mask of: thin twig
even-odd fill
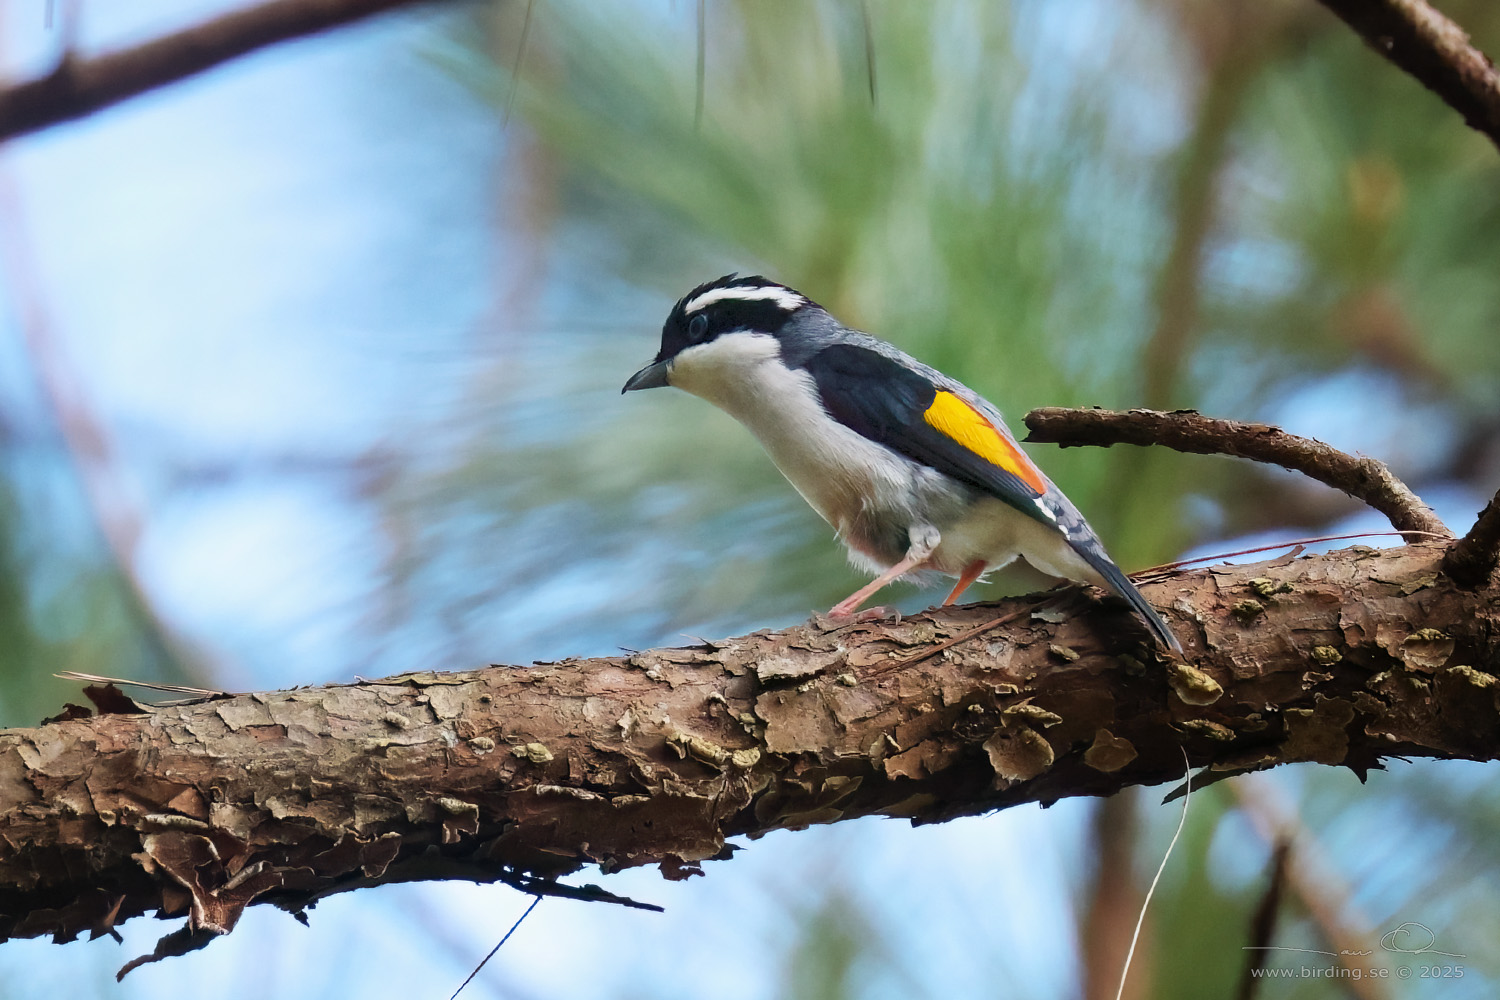
[[[1489,58],[1472,44],[1464,29],[1422,0],[1321,0],[1322,4],[1362,36],[1370,47],[1419,81],[1463,117],[1466,123],[1500,147],[1500,75]]]
[[[1342,491],[1385,514],[1397,530],[1417,530],[1452,538],[1452,534],[1410,489],[1377,460],[1351,456],[1321,442],[1291,434],[1271,425],[1212,418],[1191,410],[1165,412],[1142,409],[1121,412],[1098,409],[1048,408],[1033,410],[1024,417],[1030,432],[1027,441],[1056,443],[1065,447],[1085,445],[1110,446],[1114,444],[1159,445],[1192,454],[1221,454],[1276,465],[1296,471]]]
[[[271,0],[236,10],[133,47],[85,59],[64,58],[48,75],[0,89],[0,142],[65,121],[72,120],[159,87],[196,74],[269,45],[309,35],[422,0]]]
[[[524,17],[511,76],[511,82],[502,123],[503,128],[508,126],[512,116],[515,101],[519,86],[522,67],[528,43],[532,20],[534,0],[527,0]]]
[[[49,30],[57,29],[57,48],[62,60],[68,59],[77,47],[81,17],[81,0],[66,0],[59,11],[55,9],[55,4],[49,1],[45,27]]]
[[[696,15],[697,44],[695,74],[695,100],[694,123],[695,129],[700,128],[704,109],[706,77],[706,0],[698,0]]]
[[[221,698],[231,697],[228,692],[192,686],[153,681],[142,681],[113,677],[69,670],[54,672],[53,676],[60,679],[100,684],[109,684],[133,686],[173,693],[188,694],[200,699]]]
[[[1299,556],[1307,545],[1337,541],[1376,537],[1400,537],[1404,539],[1414,536],[1425,536],[1438,541],[1446,541],[1452,535],[1415,531],[1392,531],[1388,532],[1363,532],[1332,536],[1321,536],[1293,539],[1272,544],[1227,552],[1221,552],[1160,564],[1134,571],[1127,575],[1134,579],[1151,576],[1168,572],[1187,566],[1289,548],[1294,550],[1289,556]]]
[[[1500,561],[1500,493],[1498,493],[1480,513],[1476,522],[1464,537],[1450,546],[1441,565],[1445,574],[1457,584],[1468,589],[1474,589],[1487,583]]]
[[[1015,611],[999,616],[971,629],[902,660],[881,666],[881,673],[902,669],[930,658],[952,647],[999,626],[1010,622],[1034,612],[1035,608],[1025,607]]]
[[[498,880],[520,891],[535,895],[575,900],[579,901],[608,903],[628,908],[654,912],[664,912],[664,907],[657,904],[641,902],[632,898],[610,892],[594,884],[575,886],[559,882],[555,879],[515,873],[498,876]]]
[[[876,72],[874,42],[868,0],[861,0],[860,6],[869,98],[872,109],[877,106],[876,92]]]

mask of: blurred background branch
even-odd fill
[[[267,46],[339,27],[378,13],[413,4],[419,0],[265,0],[127,49],[81,59],[69,48],[62,49],[54,70],[37,79],[0,86],[0,142],[95,112],[119,102],[194,75]]]
[[[1465,29],[1423,0],[1320,0],[1328,8],[1364,38],[1371,48],[1410,74],[1462,116],[1465,122],[1500,146],[1500,78],[1491,59],[1473,45]]]
[[[1295,809],[1276,788],[1258,776],[1245,776],[1229,783],[1236,804],[1249,820],[1253,829],[1282,861],[1280,873],[1291,893],[1310,915],[1323,943],[1336,957],[1339,965],[1355,974],[1346,977],[1348,994],[1362,1000],[1383,1000],[1393,995],[1376,973],[1380,967],[1378,934],[1353,902],[1354,893],[1315,838],[1298,820]],[[1260,946],[1271,947],[1268,939]]]
[[[1142,794],[1129,788],[1098,802],[1089,831],[1094,852],[1091,884],[1080,917],[1079,939],[1084,961],[1082,995],[1087,1000],[1143,1000],[1156,976],[1149,962],[1155,946],[1154,927],[1148,912],[1139,947],[1140,964],[1133,964],[1133,975],[1126,980],[1124,996],[1119,996],[1121,971],[1124,967],[1136,919],[1144,898],[1144,891],[1135,877],[1134,863],[1140,847],[1140,802]]]

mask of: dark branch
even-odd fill
[[[1281,908],[1281,899],[1286,881],[1287,865],[1291,842],[1287,840],[1278,840],[1274,846],[1266,887],[1252,917],[1249,937],[1250,943],[1245,949],[1246,963],[1237,988],[1237,1000],[1254,1000],[1272,949],[1272,944]]]
[[[0,89],[0,142],[93,112],[161,86],[172,83],[267,46],[316,33],[398,7],[412,5],[418,0],[269,0],[127,49],[86,59],[64,58],[49,75]]]
[[[1373,49],[1418,80],[1462,116],[1466,123],[1500,146],[1500,75],[1489,58],[1474,46],[1462,28],[1422,0],[1321,0],[1322,4],[1358,32]]]
[[[1480,514],[1475,524],[1464,537],[1449,547],[1442,564],[1443,571],[1460,587],[1475,588],[1484,585],[1493,574],[1500,561],[1500,493],[1497,494]]]
[[[1091,445],[1108,447],[1114,444],[1159,445],[1192,454],[1224,454],[1288,468],[1342,491],[1386,515],[1396,529],[1451,537],[1451,532],[1413,492],[1376,459],[1352,457],[1321,442],[1291,434],[1271,425],[1211,418],[1190,410],[1166,412],[1138,409],[1122,412],[1093,409],[1041,408],[1027,413],[1028,441],[1060,444],[1064,447]]]

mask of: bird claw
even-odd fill
[[[899,610],[890,606],[878,606],[859,611],[844,611],[838,606],[836,606],[825,615],[814,613],[812,621],[826,628],[837,628],[851,625],[881,621],[889,619],[892,624],[900,624],[903,617]]]

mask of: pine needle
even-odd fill
[[[540,902],[542,897],[536,896],[533,901],[494,947],[474,969],[459,987],[451,995],[450,1000],[455,1000],[466,986],[467,986],[514,933]]]
[[[1151,882],[1141,906],[1122,970],[1120,982],[1115,1000],[1122,1000],[1130,968],[1144,922],[1145,915],[1161,877],[1185,826],[1191,790],[1191,766],[1185,750],[1183,750],[1186,789],[1184,793],[1182,809],[1178,825],[1163,857],[1156,873]]]

